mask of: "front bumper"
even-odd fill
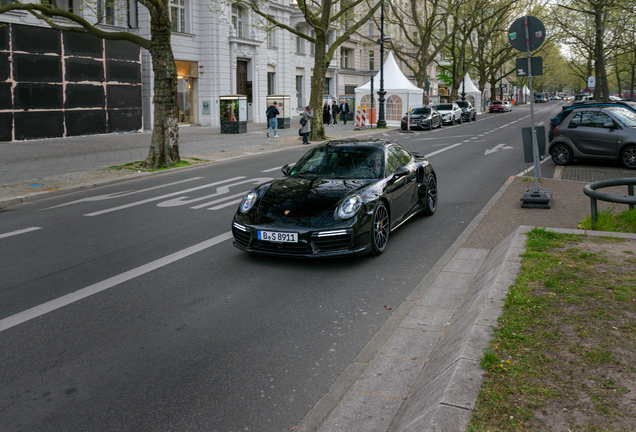
[[[317,229],[280,229],[273,227],[258,227],[249,225],[235,219],[232,224],[232,231],[234,239],[234,246],[246,252],[274,256],[308,258],[322,258],[347,255],[362,255],[370,252],[370,225],[361,227],[337,227]],[[285,231],[298,233],[298,243],[281,243],[259,240],[257,232],[262,229],[276,231]]]

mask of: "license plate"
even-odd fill
[[[298,243],[298,233],[281,232],[269,231],[258,230],[257,232],[259,240],[282,243]]]

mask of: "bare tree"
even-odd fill
[[[154,122],[150,148],[148,156],[143,165],[148,168],[169,167],[180,161],[178,139],[177,73],[171,45],[171,34],[172,26],[169,14],[169,0],[137,0],[150,11],[151,38],[147,39],[129,32],[106,32],[99,28],[100,21],[92,23],[83,17],[58,7],[56,0],[39,3],[21,3],[17,0],[7,0],[13,2],[0,7],[0,14],[18,10],[27,11],[53,28],[58,30],[90,34],[102,39],[128,41],[148,50],[152,59],[154,75]],[[70,24],[62,24],[51,19],[53,17],[66,18]]]
[[[298,0],[296,5],[308,26],[309,31],[301,31],[276,19],[268,14],[268,2],[256,0],[243,0],[231,1],[230,3],[250,8],[254,13],[261,17],[263,21],[271,26],[283,29],[315,45],[315,60],[311,82],[310,106],[317,110],[321,110],[325,78],[328,67],[341,44],[350,38],[382,5],[382,0],[325,0],[321,2],[316,1]],[[321,115],[314,115],[311,126],[311,139],[326,139]],[[330,42],[329,36],[332,31],[334,36]],[[340,25],[343,21],[345,25]]]

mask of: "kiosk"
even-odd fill
[[[236,134],[247,133],[247,95],[225,95],[220,97],[220,115],[221,133],[230,134]]]

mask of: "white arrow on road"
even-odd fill
[[[500,150],[512,149],[514,147],[507,146],[504,142],[503,144],[499,144],[493,148],[485,151],[484,155],[487,155],[496,152]]]

